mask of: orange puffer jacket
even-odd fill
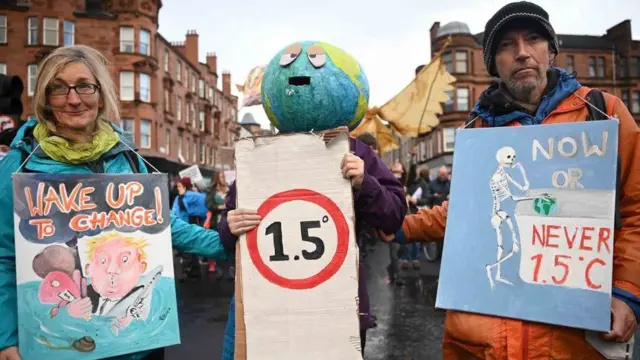
[[[582,330],[524,321],[448,310],[446,318],[443,351],[443,359],[494,359],[498,360],[553,359],[604,359],[590,344],[585,341],[585,332]],[[619,150],[621,169],[621,197],[620,204],[621,228],[614,233],[614,254],[613,285],[640,298],[640,131],[629,111],[617,97],[604,93],[607,106],[607,113],[618,118],[620,122],[619,139]],[[407,241],[420,241],[424,239],[444,239],[448,202],[442,206],[421,210],[416,214],[405,217],[403,228]],[[559,104],[556,108],[545,120],[543,124],[563,123],[584,121],[588,115],[587,105],[576,94],[584,99],[590,88],[582,87]],[[507,126],[520,126],[520,123],[512,122]]]

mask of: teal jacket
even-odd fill
[[[32,133],[37,121],[31,120],[20,129],[11,145],[11,150],[0,163],[0,320],[0,349],[18,345],[17,316],[16,266],[15,260],[12,174],[18,171],[22,161],[36,148],[37,143]],[[100,158],[96,163],[79,165],[61,163],[50,159],[39,147],[24,165],[27,169],[38,172],[56,173],[92,174],[101,170],[105,173],[122,174],[133,172],[124,152],[130,149],[123,142],[135,149],[134,143],[130,135],[125,133],[114,124],[114,128],[122,140]],[[173,247],[183,253],[195,254],[211,259],[226,260],[226,254],[217,232],[188,224],[171,214],[171,231]],[[142,359],[149,352],[143,352],[120,357],[117,359]],[[139,158],[139,172],[148,172],[144,162]]]

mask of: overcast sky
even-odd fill
[[[429,29],[437,20],[443,25],[451,21],[465,22],[473,34],[484,31],[485,22],[502,6],[511,1],[505,0],[381,0],[325,0],[321,1],[299,0],[239,0],[164,0],[160,15],[159,32],[170,41],[183,41],[187,30],[196,29],[199,35],[200,62],[204,62],[206,53],[215,51],[218,56],[218,71],[230,70],[234,84],[242,84],[250,69],[260,64],[266,64],[283,47],[293,42],[305,40],[319,40],[333,44],[349,52],[361,63],[368,78],[371,92],[370,106],[381,105],[402,89],[413,78],[415,66],[430,61]],[[640,40],[640,0],[534,0],[550,14],[550,20],[557,33],[601,35],[609,28],[626,19],[631,19],[634,39]],[[251,112],[259,123],[268,128],[269,123],[261,107],[255,106],[241,110],[240,117],[247,111]]]

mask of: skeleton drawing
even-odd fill
[[[520,247],[518,238],[514,228],[512,220],[508,213],[502,208],[502,204],[505,200],[510,199],[516,202],[535,199],[534,197],[518,196],[514,196],[510,191],[510,183],[524,193],[529,189],[529,183],[524,169],[521,164],[516,162],[516,151],[511,147],[501,147],[496,154],[496,159],[499,164],[497,169],[490,179],[490,185],[493,201],[491,224],[496,231],[497,245],[497,258],[495,262],[485,266],[492,290],[496,286],[492,275],[492,269],[497,268],[495,277],[495,281],[501,282],[506,284],[513,285],[510,281],[502,278],[501,269],[501,264],[510,258],[519,251]],[[511,251],[504,256],[502,227],[506,223],[511,234],[513,245]],[[510,168],[518,168],[520,171],[524,180],[524,186],[515,181],[506,170]]]

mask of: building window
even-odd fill
[[[449,100],[445,101],[444,104],[444,113],[453,112],[454,110],[454,92],[452,91],[445,91],[445,94],[448,96]]]
[[[165,153],[167,154],[171,154],[171,133],[170,129],[166,129],[165,134]]]
[[[623,56],[620,56],[619,59],[619,66],[618,64],[619,72],[619,77],[622,78],[626,78],[627,76],[627,58]]]
[[[208,90],[208,98],[211,104],[213,104],[214,100],[214,89],[213,87],[209,87]]]
[[[149,56],[151,55],[150,46],[150,35],[149,31],[141,29],[139,35],[139,53],[145,55]]]
[[[210,149],[210,165],[215,165],[215,150],[212,146]]]
[[[130,101],[134,100],[134,72],[120,72],[120,99],[126,101]]]
[[[122,119],[121,122],[121,126],[124,132],[125,132],[129,133],[133,135],[135,140],[135,120],[133,119]]]
[[[38,43],[39,27],[39,19],[36,17],[29,17],[28,20],[28,45],[37,45]]]
[[[4,63],[0,63],[0,74],[6,75],[7,73],[6,64]]]
[[[571,74],[572,73],[575,71],[575,60],[573,55],[569,55],[568,57],[567,55],[566,71]]]
[[[59,24],[58,19],[54,18],[44,18],[43,27],[43,44],[51,46],[58,46],[59,40],[58,32]]]
[[[140,100],[144,102],[151,102],[150,86],[151,88],[150,77],[148,74],[141,74],[143,73],[139,74],[139,88]]]
[[[199,127],[201,131],[204,131],[205,129],[205,113],[204,111],[200,111],[199,114]]]
[[[28,66],[28,96],[33,96],[35,92],[36,79],[38,71],[38,65],[34,64]]]
[[[640,57],[635,56],[630,58],[630,71],[629,73],[630,77],[636,77],[640,76]]]
[[[588,64],[589,68],[588,73],[588,77],[594,77],[596,76],[595,61],[595,57],[589,57]]]
[[[195,125],[195,119],[196,115],[195,110],[195,105],[192,103],[190,103],[189,106],[189,124],[191,125]]]
[[[200,163],[204,164],[205,162],[206,147],[204,143],[201,143],[200,146]]]
[[[170,100],[171,98],[170,93],[168,89],[164,89],[164,107],[166,112],[170,112]]]
[[[454,72],[452,58],[452,56],[450,52],[448,52],[443,54],[443,61],[445,65],[445,68],[447,72],[452,73]]]
[[[468,71],[468,53],[465,51],[458,51],[455,53],[456,69],[456,73],[467,73]]]
[[[194,162],[198,161],[197,160],[197,155],[198,151],[197,142],[198,142],[195,138],[192,144],[193,145],[191,151],[191,160]]]
[[[191,73],[191,77],[190,82],[191,86],[191,90],[195,95],[196,91],[196,86],[197,78],[195,74],[196,73]]]
[[[177,147],[178,151],[178,156],[182,156],[182,151],[183,153],[182,148],[183,150],[182,142],[182,138],[178,136],[178,146],[177,144],[178,148]]]
[[[626,108],[629,109],[630,109],[629,96],[629,92],[627,91],[622,91],[622,101]]]
[[[457,90],[456,88],[457,106],[457,111],[469,111],[469,89],[467,88],[458,88]]]
[[[632,105],[630,111],[631,113],[636,114],[640,114],[640,91],[634,91],[632,95]]]
[[[178,60],[176,60],[176,78],[178,82],[181,82],[182,80],[182,75],[181,62]]]
[[[140,144],[141,148],[146,149],[152,148],[151,147],[151,121],[149,120],[142,119],[140,125]]]
[[[75,44],[75,26],[74,22],[68,21],[64,21],[63,28],[64,33],[63,40],[63,45],[66,46],[71,46]]]
[[[175,110],[176,114],[176,117],[178,121],[182,121],[182,100],[180,97],[176,96],[176,106]]]
[[[120,27],[120,53],[134,53],[134,29],[131,27]]]
[[[169,50],[167,49],[165,49],[164,56],[164,71],[168,73],[169,71]]]
[[[454,151],[455,137],[455,129],[453,128],[444,128],[443,131],[443,150],[446,152],[450,152]]]
[[[598,78],[604,78],[605,76],[605,62],[604,57],[598,57],[596,60],[596,73]]]
[[[205,98],[205,86],[204,81],[205,80],[201,79],[199,81],[199,86],[198,91],[200,99],[201,98]]]
[[[0,15],[0,43],[7,43],[7,16],[5,15]]]

